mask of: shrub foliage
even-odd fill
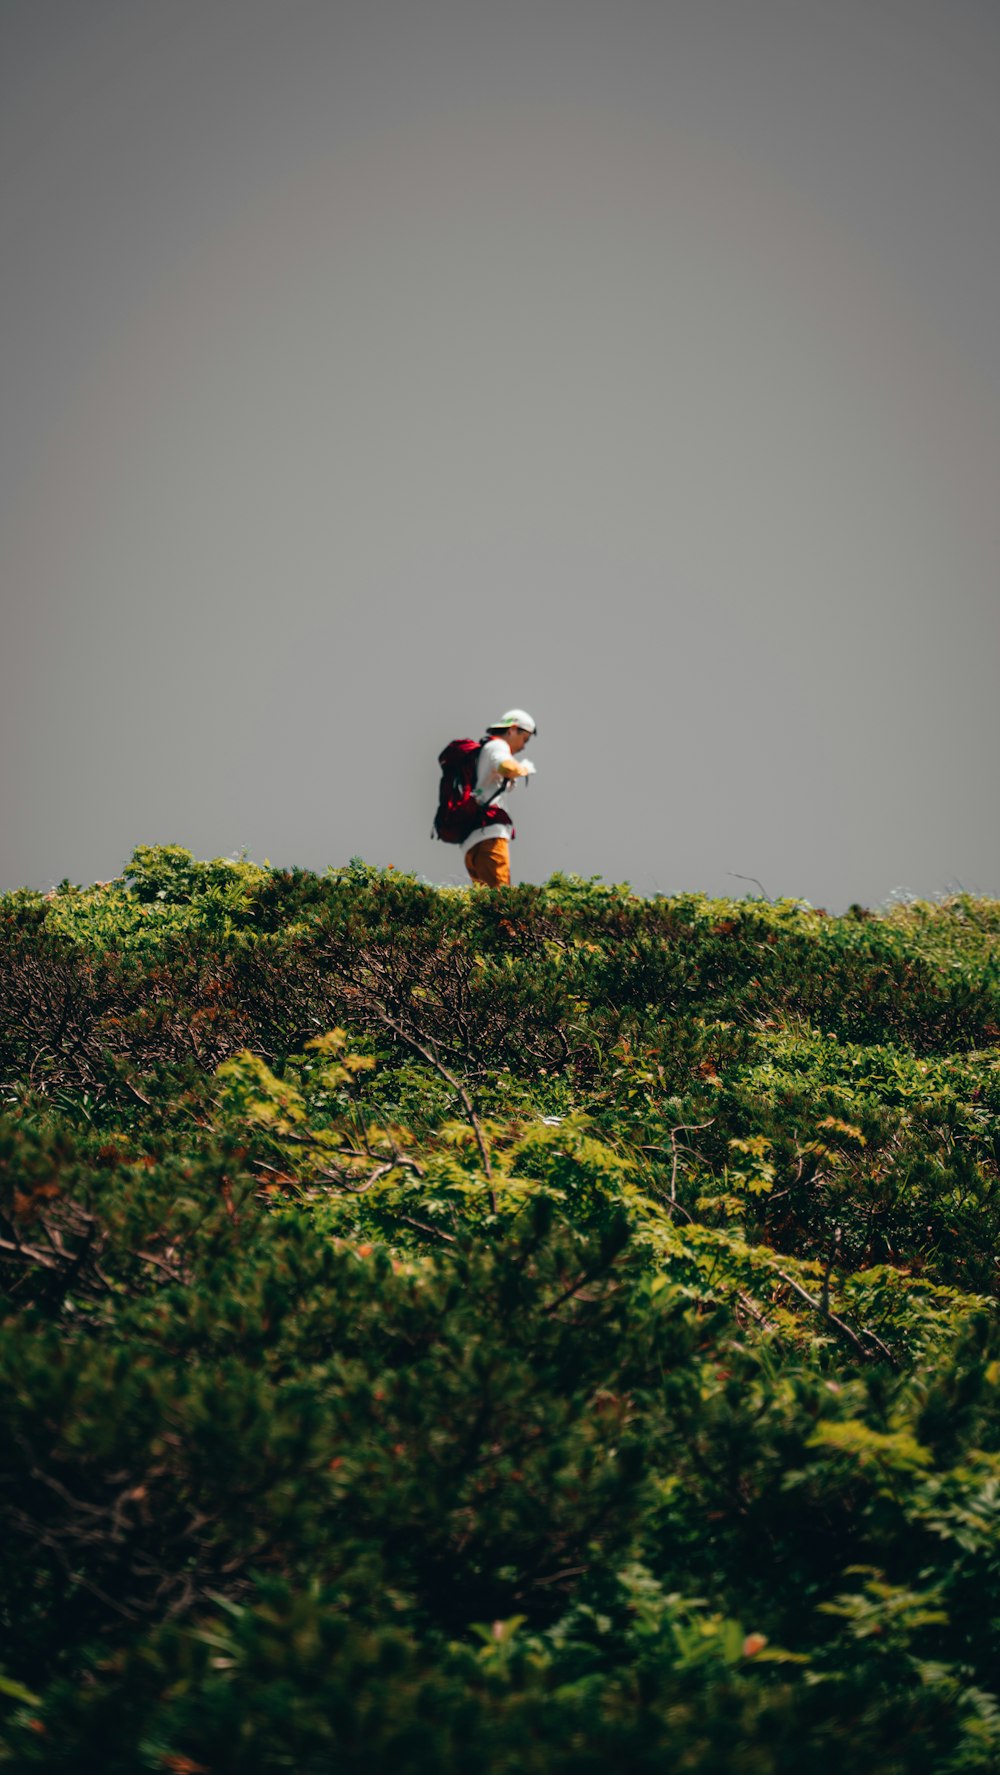
[[[117,882],[0,898],[0,1289],[0,1515],[0,1762],[11,1769],[406,1775],[695,1771],[981,1771],[1000,1770],[1000,1333],[996,1310],[1000,1201],[1000,906],[968,897],[833,918],[800,903],[635,897],[625,888],[558,877],[545,886],[471,895],[355,864],[320,877],[143,846]]]

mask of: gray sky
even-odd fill
[[[115,875],[137,841],[322,868],[352,856],[461,880],[461,857],[428,839],[440,746],[519,703],[538,718],[537,779],[516,798],[515,878],[540,881],[557,868],[631,882],[640,891],[742,893],[730,870],[831,908],[956,886],[999,895],[1000,649],[1000,8],[985,0],[0,0],[0,583],[3,589],[0,888]]]

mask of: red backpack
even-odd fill
[[[475,795],[479,757],[484,742],[465,738],[451,741],[440,754],[438,760],[441,772],[438,806],[431,835],[447,843],[462,844],[477,827],[495,824],[510,826],[509,816],[492,805],[505,788],[503,784],[487,804],[477,802]]]

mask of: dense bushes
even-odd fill
[[[0,1508],[5,1524],[0,1600],[0,1756],[10,1768],[263,1771],[698,1771],[974,1770],[1000,1769],[999,1334],[995,1307],[1000,1129],[995,906],[966,900],[835,920],[801,905],[634,899],[626,890],[559,878],[545,888],[473,895],[355,866],[321,877],[194,859],[171,846],[137,852],[121,882],[0,901],[4,1108],[0,1124]]]

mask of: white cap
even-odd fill
[[[516,726],[532,734],[537,731],[535,722],[531,715],[524,710],[515,708],[507,711],[499,720],[491,724],[491,730]]]

